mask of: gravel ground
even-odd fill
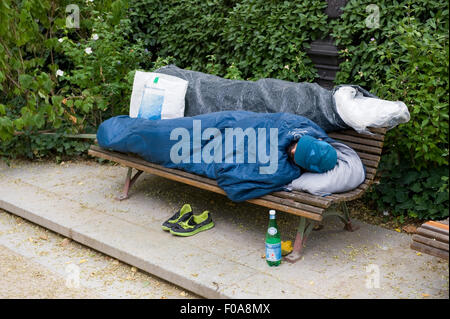
[[[180,298],[187,299],[200,298],[194,294],[110,257],[75,242],[7,212],[0,210],[0,298],[87,298],[91,299],[102,298],[150,298],[157,299]]]
[[[26,298],[88,298],[92,299],[101,297],[95,292],[85,288],[71,289],[66,286],[64,278],[54,273],[47,268],[22,256],[0,244],[0,298],[17,298],[21,299]]]

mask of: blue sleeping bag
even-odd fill
[[[147,161],[171,168],[179,169],[216,180],[231,200],[238,202],[260,197],[275,191],[283,190],[284,186],[300,176],[302,170],[290,160],[287,154],[287,149],[290,144],[304,135],[320,138],[329,143],[334,142],[317,124],[304,117],[287,113],[257,113],[245,111],[224,111],[195,116],[172,119],[152,120],[122,116],[113,117],[103,122],[98,129],[97,136],[98,143],[101,147],[123,152],[135,153]]]

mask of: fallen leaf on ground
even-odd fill
[[[406,225],[402,227],[403,231],[405,231],[407,233],[416,233],[417,227],[411,224],[407,225]]]
[[[422,293],[422,296],[425,297],[429,297],[430,295],[426,293]]]
[[[396,228],[395,231],[401,233],[401,229],[400,228]]]
[[[79,261],[79,265],[80,264],[87,262],[87,259],[83,259]]]
[[[60,246],[66,247],[65,246],[70,243],[70,239],[66,238],[64,239],[60,242]]]

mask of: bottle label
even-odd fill
[[[274,227],[269,227],[268,230],[269,235],[273,235],[272,236],[276,234],[278,232],[276,228]]]
[[[275,262],[281,260],[281,243],[273,244],[266,243],[265,245],[266,249],[266,260],[269,261],[273,261]]]

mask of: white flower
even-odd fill
[[[61,43],[65,40],[63,38],[59,38],[58,41],[59,42]]]
[[[86,52],[84,53],[91,54],[92,52],[92,51],[91,47],[87,47],[84,51]]]
[[[93,40],[98,40],[99,38],[98,34],[93,34],[92,37]]]
[[[65,75],[63,74],[65,73],[61,70],[59,68],[56,72],[56,77],[61,76]]]

